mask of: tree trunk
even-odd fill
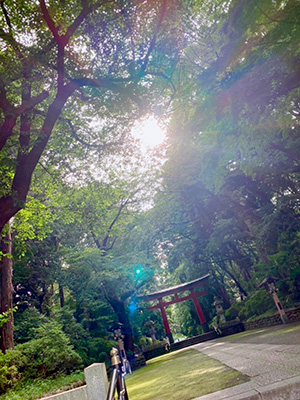
[[[255,214],[255,210],[245,203],[244,205],[240,204],[240,200],[234,192],[233,192],[228,196],[235,202],[234,206],[237,213],[238,218],[242,217],[248,229],[248,234],[249,238],[255,241],[258,255],[261,261],[265,264],[269,264],[270,262],[269,256],[267,252],[263,246],[259,237],[258,233],[263,225],[263,222],[261,218]]]
[[[13,269],[13,265],[12,258],[8,257],[2,256],[0,263],[0,313],[6,312],[13,308],[13,288],[12,281]],[[13,314],[11,313],[8,321],[4,323],[0,330],[1,334],[0,347],[4,354],[8,349],[14,349],[13,332]],[[12,241],[10,227],[8,232],[4,238],[1,238],[1,242],[0,249],[2,253],[10,255],[12,254]]]
[[[41,306],[41,311],[49,317],[51,317],[51,316],[53,312],[52,307],[52,303],[51,301],[54,294],[54,289],[53,284],[52,282],[49,286],[45,285],[44,286],[44,294]]]
[[[65,88],[58,93],[49,107],[39,136],[31,150],[28,152],[22,152],[20,148],[18,156],[18,162],[15,171],[11,191],[8,195],[0,197],[0,234],[8,221],[24,206],[31,183],[32,175],[43,152],[48,143],[50,137],[54,126],[59,117],[64,106],[69,97],[71,96],[78,86],[74,82],[70,82],[63,87]]]
[[[117,296],[106,296],[109,303],[113,309],[117,316],[120,323],[123,324],[122,331],[125,337],[124,338],[124,342],[125,350],[128,351],[134,352],[134,347],[132,330],[129,318],[126,309],[125,305],[123,301],[117,298]]]
[[[216,263],[220,266],[223,271],[225,271],[234,282],[238,289],[240,294],[246,296],[248,295],[246,291],[243,287],[241,283],[238,278],[234,275],[234,273],[229,270],[226,266],[225,262],[218,261],[220,262]],[[230,259],[229,262],[232,268],[232,263]]]
[[[217,286],[217,294],[221,297],[223,301],[223,305],[224,309],[226,309],[230,308],[231,304],[230,298],[225,287],[223,282],[219,279],[218,278],[213,268],[209,270],[209,272],[213,277]]]
[[[62,285],[60,283],[59,288],[59,293],[60,303],[60,307],[63,308],[65,304],[64,289]]]

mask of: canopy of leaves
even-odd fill
[[[225,309],[237,300],[249,299],[236,308],[246,318],[257,314],[261,306],[260,293],[252,295],[264,276],[270,274],[277,278],[284,306],[299,301],[299,64],[299,2],[295,0],[275,0],[112,2],[62,2],[41,2],[5,2],[0,33],[2,81],[0,87],[2,109],[1,122],[12,128],[0,152],[2,201],[9,199],[19,208],[26,206],[15,219],[15,284],[21,311],[29,304],[50,317],[58,319],[85,362],[97,360],[96,351],[106,353],[108,346],[104,340],[108,326],[120,315],[128,325],[128,300],[140,291],[151,291],[195,279],[207,273],[211,274],[210,291],[223,299]],[[146,109],[165,116],[168,123],[168,145],[153,208],[147,208],[143,202],[153,190],[153,184],[135,169],[131,174],[119,164],[133,153],[128,134],[135,118],[143,114]],[[170,320],[179,332],[181,326],[185,335],[200,333],[190,304],[184,304],[174,312],[168,309]],[[34,171],[30,195],[21,191],[19,173],[36,152]],[[138,310],[133,319],[135,332],[147,334],[144,323],[149,315]],[[213,317],[212,296],[200,300],[208,318]],[[122,154],[114,157],[121,175],[109,169],[108,154]],[[55,107],[59,107],[50,130],[44,130]],[[26,177],[28,190],[31,176]],[[64,98],[62,93],[69,90],[69,95]],[[65,307],[58,307],[58,298]],[[15,69],[8,68],[13,62]]]
[[[297,21],[299,14],[299,3],[295,1],[252,1],[196,3],[184,16],[184,50],[174,80],[177,91],[173,101],[174,112],[169,128],[169,147],[163,171],[163,187],[157,197],[156,204],[147,217],[147,224],[153,247],[160,246],[160,256],[170,273],[169,282],[173,284],[196,278],[210,271],[212,277],[211,286],[228,308],[232,294],[243,296],[255,289],[262,278],[269,273],[287,282],[281,286],[285,299],[299,300],[299,295],[293,295],[296,282],[291,276],[295,276],[300,254],[293,245],[299,246],[299,101],[299,25]],[[275,261],[283,250],[286,258],[284,266]]]

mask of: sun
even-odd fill
[[[156,119],[152,116],[146,119],[136,122],[132,130],[132,134],[134,138],[139,140],[141,145],[142,150],[146,151],[147,150],[152,149],[162,144],[165,139],[165,133],[163,129],[159,125]]]

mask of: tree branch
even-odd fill
[[[92,230],[91,233],[93,239],[95,243],[97,248],[102,251],[103,249],[98,238],[97,237]]]
[[[5,115],[4,121],[0,128],[0,152],[5,145],[9,137],[12,136],[12,131],[16,123],[17,118],[13,115],[7,115],[6,117]]]
[[[33,172],[47,144],[55,124],[67,100],[76,89],[76,85],[70,83],[64,86],[64,90],[60,93],[58,93],[48,109],[41,132],[30,152],[24,154],[20,153],[18,156],[18,162],[11,189],[12,193],[11,197],[14,197],[15,201],[21,203],[25,202],[30,185]]]
[[[1,9],[2,9],[6,22],[9,28],[10,34],[12,30],[12,27],[10,19],[7,11],[4,5],[4,0],[0,0]]]
[[[168,81],[171,86],[175,95],[176,91],[177,92],[176,88],[171,79],[162,72],[146,71],[145,70],[145,75],[158,76],[162,77],[163,78]]]
[[[21,151],[23,152],[27,152],[29,148],[30,139],[31,119],[28,113],[24,113],[21,115],[20,128],[19,140]],[[31,86],[28,80],[28,74],[25,67],[23,74],[22,91],[22,104],[30,102],[31,98]]]
[[[272,22],[277,23],[282,21],[274,19],[273,19],[269,16],[262,10],[260,6],[256,5],[256,6],[263,15]]]
[[[15,107],[8,102],[10,101],[7,100],[5,88],[3,82],[0,77],[0,108],[3,110],[4,114],[12,114],[16,117],[20,116],[22,113],[26,112],[33,107],[41,102],[49,96],[49,93],[45,90],[39,94],[31,98],[19,106]]]
[[[85,146],[91,148],[100,149],[98,150],[102,150],[107,146],[105,145],[101,145],[91,144],[84,141],[84,140],[80,138],[75,129],[73,125],[71,120],[69,119],[65,119],[70,128],[72,136],[79,142]],[[64,120],[63,118],[59,118],[62,120]]]
[[[144,59],[143,63],[141,67],[141,73],[143,74],[145,71],[149,61],[149,58],[156,44],[157,37],[157,33],[158,33],[160,29],[166,12],[167,6],[167,0],[163,0],[159,17],[159,20],[156,29],[156,33],[154,33],[154,34],[151,41],[146,55]]]
[[[115,217],[111,223],[107,231],[102,243],[102,247],[104,250],[108,250],[106,248],[109,238],[109,236],[114,225],[115,225],[119,218],[124,207],[128,204],[129,198],[125,200],[127,201],[122,202],[117,213]],[[113,243],[115,242],[117,238],[115,238],[113,242]]]
[[[84,78],[78,78],[71,80],[80,87],[87,86],[98,88],[102,88],[110,90],[114,92],[116,92],[134,101],[137,105],[141,106],[141,101],[139,97],[134,94],[132,88],[119,86],[107,78],[100,78],[96,79],[88,78],[82,77]]]
[[[5,116],[4,121],[0,128],[0,151],[4,147],[8,139],[12,134],[13,129],[16,123],[18,117],[29,110],[49,96],[49,93],[45,90],[37,96],[30,98],[18,107],[11,105],[6,96],[6,93],[3,81],[0,78],[0,107],[3,111]]]
[[[40,103],[48,97],[49,97],[49,93],[45,90],[43,92],[31,98],[23,104],[18,107],[17,106],[16,112],[17,116],[18,116],[27,111],[35,106]]]
[[[63,38],[65,45],[68,44],[69,40],[86,17],[92,12],[97,9],[100,5],[96,5],[93,7],[84,7],[83,5],[83,8],[79,14],[73,22],[68,28],[66,33],[63,37]]]
[[[56,26],[49,13],[44,0],[39,0],[40,5],[43,17],[53,36],[57,44],[61,44],[61,38],[58,32],[58,30]]]
[[[3,111],[5,115],[10,114],[14,114],[15,110],[14,105],[13,107],[7,99],[6,92],[4,84],[0,76],[0,107]]]

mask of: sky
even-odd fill
[[[148,150],[151,150],[158,146],[162,144],[165,139],[165,133],[163,129],[159,125],[156,119],[152,116],[141,121],[137,121],[132,131],[133,136],[140,141],[141,149],[145,154]]]

